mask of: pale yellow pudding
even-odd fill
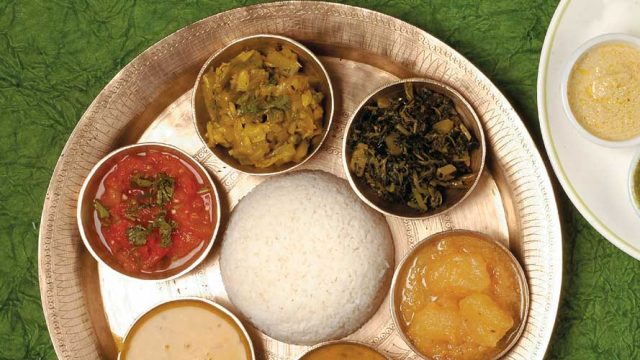
[[[572,112],[578,123],[586,130],[593,135],[604,140],[613,141],[625,141],[640,135],[640,49],[625,42],[610,42],[593,47],[578,59],[571,70],[567,85],[567,97]]]

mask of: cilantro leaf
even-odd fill
[[[106,219],[110,217],[110,213],[108,209],[97,199],[94,199],[93,204],[94,207],[97,212],[99,219]]]
[[[158,228],[159,234],[161,238],[161,246],[165,248],[171,245],[172,242],[171,237],[172,232],[178,225],[173,221],[167,221],[166,216],[166,212],[162,211],[156,217],[152,225],[154,228]]]
[[[275,96],[271,96],[267,98],[256,98],[256,96],[250,96],[246,94],[236,100],[239,107],[239,114],[252,114],[265,113],[272,109],[279,109],[285,111],[290,108],[290,99],[288,95]]]
[[[124,215],[124,217],[128,219],[133,221],[137,221],[139,218],[139,214],[141,210],[151,207],[154,203],[139,203],[134,201],[129,204],[125,210]]]
[[[144,246],[147,242],[147,237],[151,231],[151,228],[146,228],[140,225],[137,225],[130,227],[126,230],[126,234],[130,243],[135,246]]]
[[[156,178],[153,186],[155,190],[156,196],[156,203],[158,206],[162,206],[171,201],[174,191],[175,179],[169,176],[165,173],[159,173]]]
[[[136,186],[142,188],[148,188],[154,185],[154,179],[145,177],[141,174],[136,172],[130,180],[130,182],[132,186]]]
[[[165,173],[160,173],[153,177],[146,177],[139,173],[135,173],[130,180],[131,186],[149,189],[149,191],[144,194],[155,195],[155,202],[157,206],[162,206],[171,201],[174,191],[175,179],[169,176]]]

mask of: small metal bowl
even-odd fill
[[[278,46],[286,46],[296,53],[303,68],[316,75],[320,81],[319,90],[324,94],[323,107],[324,111],[323,134],[320,142],[315,148],[311,149],[305,158],[298,163],[290,163],[264,168],[240,164],[240,162],[230,155],[227,149],[219,145],[213,148],[209,148],[216,157],[228,166],[243,173],[258,175],[271,175],[280,174],[300,166],[316,153],[326,138],[333,120],[335,104],[333,88],[328,74],[320,60],[308,49],[300,43],[286,37],[275,35],[262,34],[245,37],[235,41],[213,54],[205,63],[198,75],[192,96],[192,114],[194,125],[201,140],[206,144],[206,125],[210,120],[202,94],[202,79],[204,74],[219,67],[223,63],[228,62],[241,52],[248,49],[264,50]]]
[[[186,297],[163,302],[153,307],[137,318],[127,331],[122,341],[122,348],[119,350],[117,359],[120,360],[123,356],[123,350],[127,347],[130,336],[137,325],[156,309],[172,303],[181,302],[200,302],[214,308],[230,318],[241,331],[250,348],[251,360],[256,360],[255,350],[250,336],[243,324],[232,312],[223,306],[217,303],[207,299],[194,297]]]
[[[81,237],[86,248],[98,263],[102,263],[117,272],[128,277],[143,280],[171,280],[189,272],[204,260],[212,248],[219,229],[221,218],[221,206],[217,187],[203,166],[182,150],[169,145],[158,143],[141,143],[123,147],[108,154],[95,165],[89,173],[80,190],[77,208],[77,221]],[[205,184],[210,187],[214,198],[215,223],[211,238],[205,246],[201,249],[199,254],[183,264],[167,270],[150,273],[129,273],[120,264],[116,262],[96,230],[93,202],[100,187],[102,179],[109,173],[117,161],[128,155],[142,153],[149,150],[154,150],[174,155],[192,167],[199,175]]]
[[[390,360],[390,358],[369,346],[364,343],[356,341],[350,340],[335,340],[331,341],[323,342],[319,344],[314,346],[297,358],[296,360],[306,360],[307,356],[311,354],[317,350],[327,347],[340,344],[350,344],[366,348],[378,354],[386,360]]]
[[[414,345],[408,337],[404,328],[400,322],[400,305],[402,293],[398,278],[405,269],[416,252],[432,242],[441,240],[448,237],[459,235],[475,237],[480,241],[485,241],[497,245],[501,250],[507,254],[516,270],[521,292],[520,322],[515,330],[512,330],[506,334],[506,341],[499,342],[500,350],[498,354],[492,358],[486,360],[495,360],[499,359],[503,356],[515,345],[522,334],[526,324],[530,301],[530,296],[526,276],[520,264],[508,248],[498,241],[484,234],[475,231],[467,230],[450,230],[431,235],[417,243],[405,256],[396,268],[392,281],[390,295],[390,307],[392,320],[397,329],[401,337],[410,348],[414,352],[424,359],[431,360],[429,357],[421,353]]]
[[[471,105],[454,89],[448,85],[434,80],[419,78],[411,78],[398,81],[384,86],[374,91],[361,102],[354,113],[348,121],[342,147],[343,166],[346,176],[352,188],[365,203],[384,214],[403,218],[416,219],[422,219],[431,217],[452,209],[468,197],[471,192],[475,189],[485,165],[486,155],[486,144],[481,122]],[[414,88],[426,88],[449,97],[453,101],[456,110],[467,127],[474,135],[478,141],[479,147],[471,152],[471,168],[476,176],[471,186],[465,190],[445,190],[443,204],[437,210],[422,212],[407,205],[382,199],[376,194],[364,180],[354,175],[349,168],[352,152],[348,145],[348,140],[354,128],[355,123],[359,121],[365,106],[369,105],[381,97],[400,97],[404,92],[404,83],[413,83]]]

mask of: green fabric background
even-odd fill
[[[254,1],[204,1],[163,2],[136,0],[40,0],[22,1],[0,0],[0,359],[56,359],[41,311],[37,272],[37,239],[42,204],[52,171],[69,134],[88,105],[113,76],[141,51],[172,32],[197,20],[230,8],[248,5]],[[578,213],[556,185],[565,235],[565,277],[564,292],[555,333],[548,354],[548,358],[577,359],[640,359],[640,263],[618,250],[597,233]],[[557,5],[557,0],[457,0],[346,1],[397,17],[427,31],[457,49],[487,74],[506,95],[521,114],[533,137],[542,149],[536,106],[536,83],[539,55],[548,24]]]

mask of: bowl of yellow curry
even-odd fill
[[[471,230],[452,230],[434,234],[417,243],[399,264],[392,280],[390,296],[391,313],[393,321],[406,344],[424,359],[435,359],[496,360],[502,358],[518,340],[525,327],[530,301],[526,276],[520,264],[507,247],[495,238]]]
[[[318,344],[300,356],[297,360],[364,360],[387,360],[390,359],[369,346],[362,343],[350,340],[335,340]]]
[[[291,39],[275,35],[254,35],[236,40],[212,55],[203,66],[197,78],[192,98],[193,120],[199,135],[216,157],[229,166],[241,172],[258,175],[279,174],[297,167],[313,156],[326,138],[334,113],[334,97],[331,82],[323,65],[311,51],[301,44]]]

